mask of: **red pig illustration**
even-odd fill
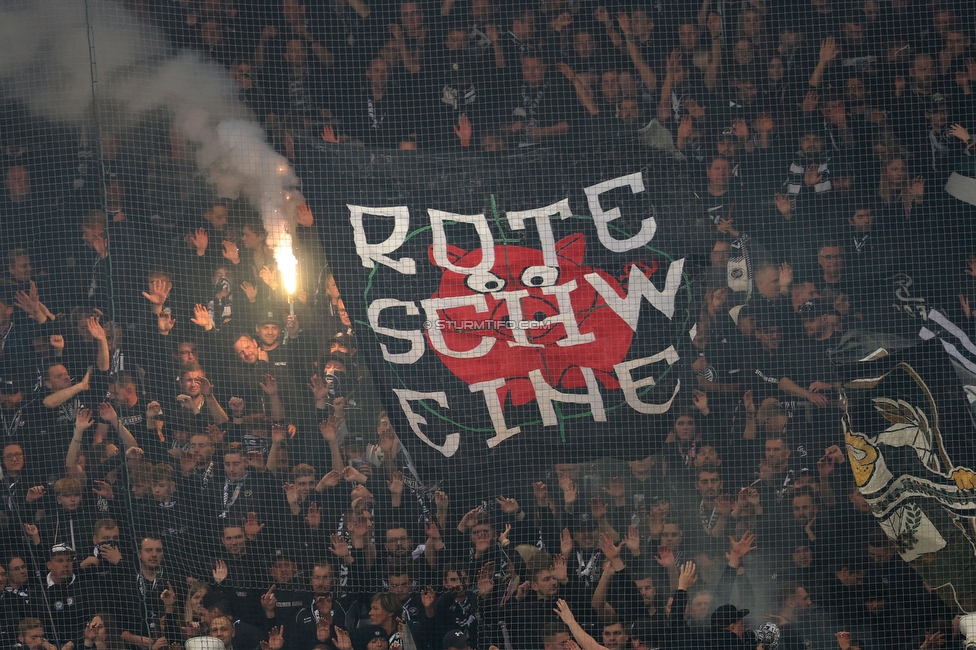
[[[524,405],[536,397],[528,375],[531,370],[539,370],[549,385],[559,389],[586,388],[581,367],[591,368],[605,389],[619,388],[612,366],[624,360],[630,348],[633,332],[583,277],[595,272],[621,295],[623,291],[616,279],[602,270],[584,266],[585,238],[577,233],[555,243],[558,268],[545,265],[542,251],[519,246],[495,245],[491,274],[463,274],[445,269],[434,299],[483,294],[488,309],[484,313],[469,305],[442,309],[438,317],[447,323],[439,329],[448,349],[459,351],[475,349],[485,336],[496,339],[490,350],[481,357],[464,359],[451,357],[431,346],[448,369],[461,380],[469,385],[498,378],[506,379],[505,387],[498,392],[502,405],[510,394],[513,405]],[[575,288],[568,294],[580,335],[594,340],[574,345],[556,345],[568,336],[564,323],[546,323],[561,312],[553,289],[575,282]],[[511,328],[505,325],[510,319],[508,305],[498,292],[528,291],[520,301],[523,321],[535,321],[530,329],[523,328],[527,341],[537,347],[509,344],[516,340]],[[482,260],[482,249],[466,251],[448,244],[448,258],[455,266],[474,269]],[[436,264],[431,246],[428,257]]]

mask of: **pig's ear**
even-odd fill
[[[555,247],[558,256],[569,260],[578,265],[582,265],[585,252],[585,237],[581,234],[577,233],[569,236],[557,242]]]
[[[458,265],[458,262],[464,257],[469,255],[469,252],[452,245],[448,244],[446,250],[448,261],[452,264]],[[468,261],[473,262],[472,266],[477,266],[481,260],[480,249],[470,253],[472,259]],[[433,244],[428,247],[428,254],[431,265],[438,266],[434,254],[434,246]]]

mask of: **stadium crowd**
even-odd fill
[[[934,305],[968,333],[976,306],[976,260],[965,223],[971,210],[941,191],[952,169],[972,162],[976,74],[973,3],[858,0],[596,2],[592,0],[389,2],[337,0],[130,2],[126,4],[184,48],[197,49],[224,66],[282,154],[293,158],[299,136],[336,146],[487,152],[548,146],[572,153],[602,138],[629,138],[668,154],[690,181],[678,216],[702,308],[694,333],[694,397],[674,406],[673,427],[662,436],[634,432],[634,447],[583,463],[511,464],[516,491],[469,502],[447,492],[414,462],[383,412],[357,348],[357,336],[316,238],[323,230],[307,207],[298,209],[296,243],[306,281],[290,305],[260,218],[241,201],[186,199],[206,195],[185,142],[160,119],[89,134],[46,122],[5,101],[2,127],[4,190],[0,209],[6,270],[0,290],[0,410],[3,497],[0,542],[0,645],[23,648],[190,648],[209,637],[232,649],[326,650],[729,648],[937,650],[960,643],[954,612],[901,560],[852,482],[836,409],[837,376],[828,359],[852,328],[912,339]]]

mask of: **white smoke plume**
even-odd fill
[[[226,70],[191,51],[175,52],[164,36],[126,11],[119,3],[105,0],[53,0],[10,0],[0,3],[0,83],[3,93],[23,101],[33,112],[53,120],[87,126],[100,118],[115,124],[128,122],[159,108],[167,109],[178,132],[196,147],[196,162],[219,196],[233,199],[243,195],[261,215],[283,276],[294,272],[295,259],[290,248],[295,207],[304,200],[297,189],[299,182],[289,162],[270,147],[264,132],[247,107],[237,99],[237,88]]]

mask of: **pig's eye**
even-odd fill
[[[467,286],[474,291],[480,293],[491,293],[503,290],[505,286],[505,281],[488,271],[477,271],[467,276],[465,281]]]
[[[522,284],[527,287],[547,287],[555,285],[559,276],[559,269],[555,267],[545,266],[532,266],[525,269],[522,274],[521,279]]]

